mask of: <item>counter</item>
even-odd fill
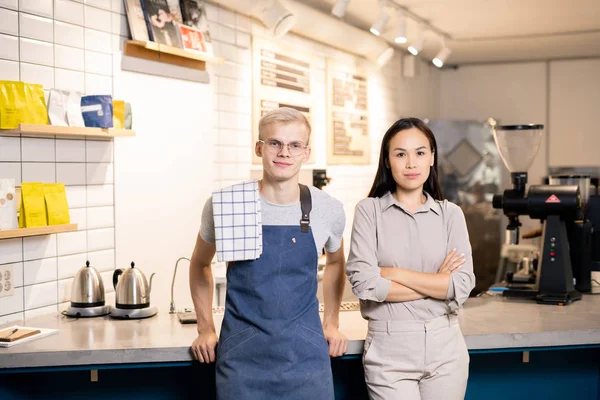
[[[176,365],[193,365],[189,347],[196,336],[196,325],[182,325],[175,316],[163,311],[150,319],[123,321],[106,317],[87,319],[73,319],[59,315],[35,318],[27,321],[28,326],[60,329],[57,334],[6,349],[0,349],[0,372],[10,372],[42,369],[47,370],[78,366],[85,369],[131,364]],[[509,352],[518,353],[517,361],[524,361],[523,355],[535,350],[590,348],[600,347],[600,296],[588,295],[581,300],[565,307],[536,304],[532,302],[509,300],[499,297],[482,297],[469,299],[460,314],[459,319],[471,357],[471,369],[476,354]],[[340,312],[340,327],[349,339],[348,353],[343,359],[355,359],[359,360],[368,325],[357,311]],[[217,315],[214,320],[218,331],[223,316]]]
[[[61,315],[56,315],[27,320],[28,326],[60,329],[58,334],[6,349],[0,349],[0,369],[76,365],[93,365],[102,364],[191,361],[190,345],[196,336],[196,324],[182,325],[175,315],[163,311],[149,319],[125,321],[105,317],[75,320]],[[460,314],[459,320],[469,350],[526,349],[540,347],[556,347],[582,345],[600,345],[600,296],[588,295],[583,300],[564,307],[541,305],[531,302],[519,302],[496,297],[482,297],[469,299]],[[349,337],[348,355],[362,354],[362,348],[368,325],[358,311],[340,312],[340,329]],[[215,321],[217,332],[220,327],[222,316],[216,315]]]

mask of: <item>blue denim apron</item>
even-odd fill
[[[227,291],[225,313],[217,349],[216,376],[217,400],[267,400],[274,399],[297,400],[328,400],[334,398],[334,391],[328,345],[324,337],[316,296],[318,257],[312,231],[302,232],[299,226],[263,226],[263,254],[256,260],[229,263],[227,274]]]

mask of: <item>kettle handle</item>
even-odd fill
[[[123,273],[123,270],[121,269],[116,269],[113,274],[113,286],[116,291],[116,289],[117,285],[119,276]]]

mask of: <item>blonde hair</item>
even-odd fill
[[[287,107],[281,107],[268,112],[259,120],[259,140],[263,139],[265,127],[272,124],[280,124],[299,123],[304,124],[308,132],[308,139],[310,139],[311,131],[311,127],[309,122],[305,115],[295,109]]]

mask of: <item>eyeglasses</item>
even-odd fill
[[[263,140],[258,140],[258,142],[264,144],[268,152],[272,154],[279,154],[283,149],[284,144],[292,156],[298,156],[303,155],[308,147],[308,145],[306,145],[302,142],[296,141],[298,142],[282,143],[281,141],[274,139],[269,139],[265,141]]]

